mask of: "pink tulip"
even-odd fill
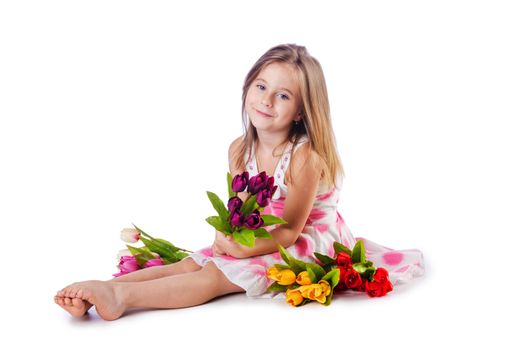
[[[152,259],[147,261],[144,265],[143,267],[146,268],[155,266],[159,266],[164,265],[163,261],[159,258],[155,258],[157,259]]]
[[[120,270],[120,272],[112,275],[115,277],[121,276],[137,270],[140,269],[140,268],[136,260],[133,256],[122,256],[119,263],[118,267]]]

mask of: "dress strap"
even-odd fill
[[[285,186],[284,182],[285,174],[289,166],[291,159],[292,155],[296,152],[298,148],[308,141],[308,138],[304,135],[294,147],[293,147],[293,143],[289,143],[289,144],[282,156],[277,166],[276,175],[276,181],[280,183]],[[293,148],[293,152],[292,149]]]

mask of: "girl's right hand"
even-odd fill
[[[215,240],[212,246],[212,251],[214,256],[226,255],[226,253],[220,246],[219,241],[218,239],[220,238],[219,235],[223,235],[224,234],[216,230]]]

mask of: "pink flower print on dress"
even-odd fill
[[[315,208],[310,212],[308,219],[311,224],[313,221],[317,221],[322,219],[327,215],[325,211]]]
[[[328,232],[328,225],[326,224],[316,224],[312,226],[316,229],[315,230],[322,234],[324,234]]]
[[[403,254],[399,252],[392,251],[384,254],[382,258],[384,262],[385,263],[393,266],[397,265],[401,263],[403,259]]]
[[[337,216],[336,224],[340,238],[342,235],[342,228],[344,224],[344,221],[340,214],[336,210]]]
[[[268,264],[261,258],[254,258],[249,261],[250,266],[251,265],[258,265],[262,266],[266,268],[268,267]]]
[[[313,247],[312,242],[301,234],[296,243],[295,242],[295,247],[296,251],[299,256],[304,257],[311,256],[313,253]]]
[[[316,199],[319,201],[325,201],[332,197],[335,192],[335,187],[334,189],[326,193],[316,196]]]
[[[200,253],[207,257],[213,257],[213,254],[212,249],[210,246],[209,248],[205,248],[198,252]]]
[[[284,206],[284,201],[276,200],[278,201],[272,201],[271,204],[272,210],[274,213],[274,215],[281,217],[283,216]]]

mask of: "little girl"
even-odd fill
[[[104,320],[116,320],[129,308],[182,308],[201,304],[221,295],[243,292],[252,297],[270,297],[274,295],[266,291],[270,283],[266,276],[267,269],[277,263],[283,263],[278,252],[278,244],[286,247],[290,254],[305,261],[314,261],[313,252],[334,256],[333,242],[337,241],[351,248],[356,241],[336,209],[343,171],[337,152],[331,123],[325,79],[319,62],[302,46],[289,44],[272,47],[252,67],[245,79],[242,98],[242,115],[245,128],[244,134],[232,142],[229,148],[229,168],[232,175],[248,171],[251,177],[263,171],[273,175],[278,186],[270,204],[264,212],[282,217],[288,224],[269,227],[272,239],[257,239],[253,248],[244,247],[218,231],[211,246],[197,251],[178,263],[139,270],[107,281],[86,281],[72,284],[56,293],[55,302],[74,316],[81,317],[93,305]],[[422,253],[417,250],[395,251],[363,239],[368,259],[389,271],[392,283],[404,282],[423,273]]]

